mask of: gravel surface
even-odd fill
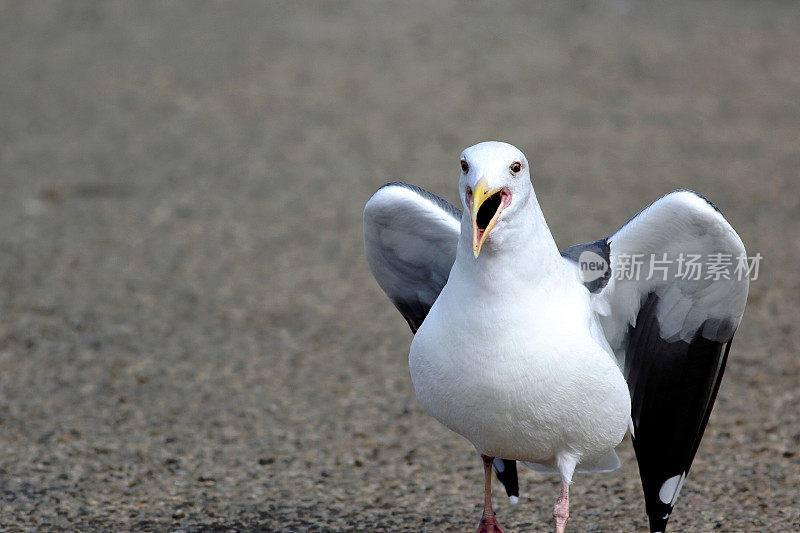
[[[691,187],[710,197],[738,230],[750,252],[764,256],[708,430],[672,520],[672,531],[797,531],[800,523],[800,310],[800,11],[795,3],[700,3],[640,4],[626,1],[500,4],[327,2],[0,2],[0,530],[370,531],[469,531],[477,525],[482,503],[482,467],[471,446],[426,415],[415,398],[406,367],[411,332],[369,275],[361,245],[361,209],[368,196],[386,180],[401,177],[455,201],[459,151],[482,139],[504,139],[522,148],[534,163],[534,186],[560,246],[603,237],[649,201],[674,188]],[[630,443],[622,443],[620,472],[575,478],[569,531],[648,531]],[[498,518],[509,531],[551,531],[558,479],[525,472],[520,503],[512,507],[496,487]]]

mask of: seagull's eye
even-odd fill
[[[521,164],[518,160],[517,162],[512,163],[510,167],[511,172],[515,174],[521,171]]]
[[[469,166],[465,159],[464,161],[463,158],[460,162],[461,168],[463,173],[467,173],[469,170]]]

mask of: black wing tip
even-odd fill
[[[391,181],[380,187],[376,192],[386,188],[395,187],[405,188],[432,202],[447,212],[455,218],[461,220],[462,212],[459,208],[443,198],[419,186],[401,181]]]
[[[709,419],[725,369],[730,344],[704,338],[702,334],[704,326],[700,327],[691,341],[667,341],[660,337],[656,316],[659,300],[655,293],[650,293],[640,309],[635,326],[630,330],[625,360],[625,374],[630,388],[632,401],[633,441],[652,532],[664,531],[682,483],[690,469]],[[669,504],[662,500],[665,481],[682,476]]]
[[[670,517],[669,512],[664,516],[658,516],[648,515],[650,531],[652,533],[663,533],[666,531],[666,527]]]
[[[519,498],[519,488],[517,466],[515,460],[510,460],[495,458],[493,462],[494,470],[497,477],[503,485],[509,498]]]
[[[413,333],[417,331],[425,319],[431,307],[422,305],[418,302],[408,302],[400,298],[393,298],[389,298],[401,314],[404,317]]]

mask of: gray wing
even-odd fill
[[[414,333],[419,328],[445,284],[455,259],[460,230],[461,210],[443,199],[419,187],[394,181],[383,186],[370,198],[365,207],[363,221],[366,256],[371,270],[379,285],[404,317]]]
[[[742,269],[747,259],[741,239],[712,203],[693,191],[679,190],[664,196],[643,210],[606,239],[565,249],[561,254],[576,265],[592,295],[592,304],[607,340],[624,369],[632,400],[631,429],[652,531],[663,532],[699,445],[719,388],[734,332],[742,319],[749,286],[749,272]],[[724,263],[727,259],[727,279],[710,272],[710,265]],[[609,270],[602,276],[586,267],[592,263],[605,263]],[[687,259],[701,257],[699,275],[688,266]]]

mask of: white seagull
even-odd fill
[[[678,190],[656,200],[608,237],[559,252],[542,213],[531,183],[529,163],[521,151],[505,142],[481,142],[461,154],[459,190],[464,212],[420,187],[397,182],[384,185],[367,202],[364,213],[365,250],[372,274],[415,332],[409,356],[410,372],[420,404],[436,419],[471,442],[483,459],[485,474],[485,505],[478,532],[501,531],[491,507],[492,465],[514,501],[518,495],[516,460],[535,471],[559,473],[563,484],[553,512],[557,532],[563,532],[569,515],[569,487],[575,472],[612,471],[621,465],[614,450],[630,427],[641,476],[651,531],[663,531],[697,450],[718,390],[733,336],[743,314],[750,279],[740,264],[747,259],[741,239],[712,203],[692,191]]]

